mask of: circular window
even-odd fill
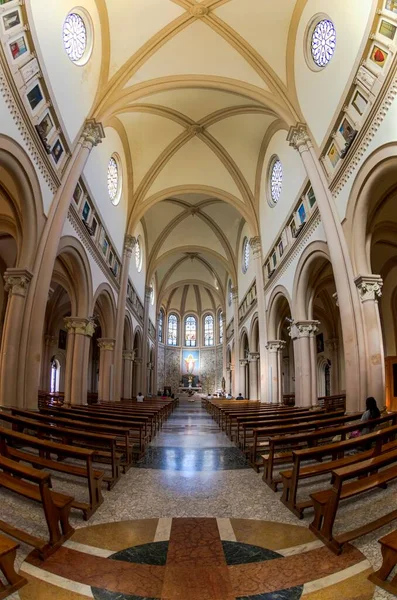
[[[327,66],[334,54],[336,45],[336,32],[335,27],[332,21],[324,15],[318,15],[312,21],[308,28],[307,37],[307,58],[309,67],[315,70],[320,70]]]
[[[140,272],[142,268],[143,257],[142,254],[142,248],[140,238],[138,238],[135,245],[135,262],[137,270]]]
[[[249,266],[250,256],[250,244],[248,239],[247,236],[244,240],[243,244],[242,263],[242,270],[244,274],[247,272]]]
[[[92,45],[91,25],[89,22],[89,17],[83,11],[75,9],[67,15],[63,25],[63,41],[65,50],[70,60],[74,63],[81,66],[87,62],[91,53]]]
[[[273,207],[279,200],[281,196],[283,181],[283,171],[282,164],[279,158],[276,156],[270,161],[269,176],[269,186],[270,200],[269,204]]]
[[[108,165],[107,182],[108,188],[108,192],[110,199],[115,206],[119,203],[121,194],[121,174],[118,161],[115,155],[110,158]]]

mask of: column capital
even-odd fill
[[[98,341],[98,347],[102,350],[109,351],[113,351],[114,349],[115,343],[115,339],[111,338],[98,338],[97,343]]]
[[[135,355],[135,351],[133,350],[131,351],[124,351],[122,355],[123,359],[128,361],[133,362],[134,360]]]
[[[304,146],[308,146],[311,142],[310,137],[308,133],[306,124],[299,122],[296,125],[291,127],[288,134],[287,139],[290,145],[295,149],[299,151]]]
[[[236,285],[231,288],[232,296],[233,300],[238,301],[238,286]]]
[[[142,357],[136,357],[138,358],[134,358],[134,362],[138,364],[142,364],[143,360]]]
[[[82,335],[89,337],[93,337],[92,336],[95,330],[96,326],[93,320],[91,319],[76,317],[65,317],[64,320],[65,327],[68,333],[72,333]]]
[[[255,362],[259,360],[260,358],[260,353],[258,352],[249,352],[248,357],[248,361],[251,362]]]
[[[150,300],[153,290],[152,286],[145,286],[145,301],[150,301]]]
[[[253,255],[254,258],[261,258],[262,254],[262,249],[261,240],[260,236],[256,236],[251,238],[249,242]]]
[[[28,287],[33,275],[29,270],[25,269],[14,268],[10,268],[5,271],[4,275],[5,285],[5,290],[11,295],[18,295],[24,297],[26,296]]]
[[[133,250],[136,243],[136,238],[133,236],[129,234],[126,234],[124,240],[124,251],[132,253]]]
[[[242,358],[244,359],[239,359],[239,362],[240,366],[244,366],[248,365],[249,361],[250,360],[246,359]]]
[[[104,129],[101,123],[98,122],[94,119],[88,119],[85,123],[84,128],[82,132],[80,140],[83,145],[88,144],[89,149],[98,145],[105,137]]]
[[[301,321],[293,323],[289,328],[290,335],[292,339],[297,339],[310,337],[314,337],[318,333],[319,329],[320,322],[316,320],[307,320],[305,321]]]
[[[54,346],[58,343],[58,339],[57,337],[50,334],[46,334],[44,337],[45,341],[45,345],[49,347]]]
[[[275,340],[273,341],[268,341],[266,348],[269,352],[280,352],[285,348],[286,344],[286,342],[282,340]]]
[[[374,275],[360,275],[355,279],[355,283],[357,287],[359,292],[360,298],[363,303],[369,301],[377,301],[382,295],[383,281],[381,275]]]

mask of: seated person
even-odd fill
[[[232,395],[229,393],[226,394],[226,399],[228,400],[232,399]]]
[[[142,402],[144,401],[144,397],[140,391],[137,396],[137,402]]]
[[[363,414],[361,418],[361,422],[365,422],[370,421],[373,419],[379,418],[381,415],[375,399],[375,398],[369,396],[366,400],[366,410]],[[369,427],[361,430],[361,436],[371,432],[373,429],[373,427]]]
[[[244,400],[244,398],[241,393],[241,391],[238,396],[237,395],[236,400]]]

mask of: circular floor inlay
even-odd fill
[[[372,569],[365,558],[354,546],[347,546],[342,555],[337,556],[321,544],[306,527],[271,522],[239,519],[191,518],[166,518],[110,523],[78,529],[69,541],[43,563],[39,563],[31,555],[22,566],[21,571],[27,578],[30,584],[20,591],[21,600],[41,599],[80,600],[85,597],[103,600],[273,600],[318,600],[336,598],[347,600],[371,600],[374,588],[367,578]]]

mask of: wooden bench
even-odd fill
[[[69,522],[69,515],[73,501],[73,497],[51,491],[51,474],[21,464],[0,455],[0,486],[24,497],[42,504],[50,538],[46,541],[30,534],[0,519],[0,530],[9,535],[35,548],[43,561],[75,533]]]
[[[95,450],[94,462],[111,465],[111,475],[105,474],[103,479],[107,484],[108,490],[112,489],[120,478],[120,468],[121,454],[117,452],[117,440],[116,436],[107,435],[53,425],[30,418],[16,416],[0,411],[0,421],[4,421],[12,425],[13,430],[23,433],[27,430],[34,432],[40,437],[58,441],[66,445],[74,445]]]
[[[102,503],[103,499],[101,489],[104,472],[93,468],[93,462],[95,455],[95,450],[75,447],[40,439],[21,433],[0,427],[0,454],[17,461],[27,462],[35,468],[44,468],[85,479],[88,485],[89,503],[73,500],[72,507],[83,512],[84,520],[88,520]],[[59,460],[62,457],[77,460],[84,463],[84,467]],[[25,450],[26,448],[38,450],[39,454],[33,454]],[[58,460],[53,460],[50,454],[56,454]]]
[[[394,440],[397,433],[397,425],[386,429],[348,440],[293,452],[293,469],[280,472],[283,488],[281,500],[290,510],[301,519],[305,510],[313,505],[311,499],[297,502],[298,485],[301,481],[331,473],[335,469],[349,465],[393,449],[397,446],[397,442],[388,440]],[[331,460],[301,467],[302,463],[309,460],[323,461],[327,456]],[[345,454],[353,450],[360,450],[357,454],[349,455]]]
[[[369,426],[363,422],[356,422],[354,421],[347,425],[343,422],[309,432],[305,431],[296,434],[270,437],[268,441],[268,450],[266,454],[262,456],[264,469],[263,480],[272,490],[277,491],[278,484],[284,481],[280,473],[277,477],[274,473],[276,465],[289,464],[295,460],[295,454],[298,460],[308,460],[312,459],[317,460],[321,460],[321,450],[316,449],[318,444],[326,444],[329,439],[339,435],[342,442],[352,431],[365,429]],[[388,426],[397,424],[397,413],[391,413],[373,421],[373,426]],[[335,444],[329,447],[336,448]]]
[[[0,535],[0,568],[5,579],[5,584],[0,579],[0,600],[4,599],[25,585],[27,581],[25,578],[16,573],[14,566],[16,554],[19,545],[15,542],[7,537]]]
[[[390,581],[388,580],[397,564],[397,530],[380,539],[379,542],[381,546],[383,561],[381,568],[377,571],[369,575],[368,579],[375,584],[388,592],[397,596],[397,574],[396,572]]]
[[[397,518],[397,508],[392,510],[383,516],[370,521],[363,525],[335,536],[333,534],[333,528],[341,500],[349,499],[359,495],[385,486],[390,482],[397,479],[397,450],[388,452],[358,463],[332,471],[332,478],[333,484],[331,489],[327,489],[311,494],[314,510],[314,519],[310,526],[310,530],[336,554],[340,554],[345,544],[357,538],[367,534],[387,524]]]

